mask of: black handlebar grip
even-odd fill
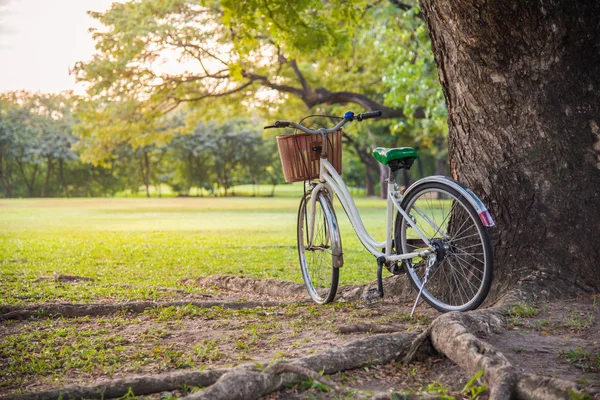
[[[361,121],[365,119],[380,117],[382,116],[382,112],[380,111],[372,111],[374,112],[369,112],[360,114],[356,116],[357,121]]]
[[[266,126],[265,125],[264,129],[279,128],[284,128],[289,126],[291,122],[287,121],[276,121],[274,125]]]

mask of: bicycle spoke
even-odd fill
[[[487,295],[486,281],[489,277],[486,256],[488,249],[484,243],[485,233],[480,230],[475,212],[464,198],[456,196],[451,188],[444,190],[445,185],[429,183],[424,188],[411,194],[403,204],[406,212],[414,218],[416,227],[422,231],[430,242],[437,248],[443,245],[446,249],[444,259],[431,271],[422,293],[424,299],[437,308],[444,311],[469,309],[480,304],[482,300],[482,288],[486,288],[483,296]],[[401,223],[402,252],[411,252],[428,247],[414,240],[415,230],[405,222]],[[424,279],[424,269],[416,267],[406,270],[418,291]]]
[[[473,296],[474,296],[478,290],[478,287],[471,282],[467,276],[463,273],[462,269],[452,267],[456,270],[456,272],[459,274],[463,276],[469,286],[467,286],[471,289]],[[476,290],[474,293],[472,288],[473,286]],[[449,262],[453,267],[453,265],[449,260]],[[459,267],[461,267],[460,263],[459,262]]]

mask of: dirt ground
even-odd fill
[[[439,313],[422,303],[414,319],[409,317],[411,302],[390,298],[369,307],[359,302],[339,302],[324,306],[315,305],[298,296],[285,298],[214,288],[208,296],[212,300],[240,301],[245,300],[279,301],[280,306],[235,310],[219,308],[175,307],[151,309],[141,314],[121,314],[101,317],[47,318],[2,321],[0,327],[0,397],[50,389],[73,384],[83,385],[131,375],[160,373],[179,369],[231,367],[246,362],[268,363],[277,360],[301,357],[372,335],[368,332],[341,334],[338,328],[355,324],[371,324],[392,325],[401,330],[423,330]],[[600,390],[600,296],[590,296],[566,301],[542,302],[524,305],[513,309],[503,333],[485,339],[499,348],[513,364],[524,371],[573,380],[592,390]],[[404,366],[399,362],[338,373],[330,377],[344,386],[369,391],[425,391],[467,398],[461,391],[470,378],[442,354]],[[293,387],[268,395],[266,399],[327,399],[340,397],[314,382],[307,380]],[[174,292],[173,299],[198,300],[187,294]],[[169,394],[175,397],[183,396],[184,390]],[[166,398],[167,394],[158,394],[151,398]]]

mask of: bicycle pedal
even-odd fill
[[[380,293],[376,288],[372,288],[363,293],[362,298],[363,303],[368,306],[373,305],[379,303],[383,301],[383,298]]]

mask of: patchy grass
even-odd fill
[[[576,367],[581,369],[587,372],[600,372],[600,352],[593,353],[593,352],[584,351],[580,346],[575,349],[569,349],[567,352],[563,353],[567,360]]]
[[[578,331],[583,331],[593,326],[595,318],[593,312],[585,312],[571,311],[565,323],[565,326],[573,330]]]
[[[537,310],[533,307],[532,306],[525,303],[520,303],[514,306],[513,306],[509,312],[509,315],[513,316],[522,317],[527,317],[527,318],[535,316],[537,314]]]
[[[340,345],[368,334],[342,335],[337,334],[337,325],[371,322],[373,310],[360,308],[350,302],[320,307],[305,303],[292,303],[273,307],[233,310],[216,307],[204,309],[193,306],[168,307],[150,310],[138,315],[120,314],[104,317],[87,317],[52,319],[32,319],[25,321],[6,321],[2,323],[2,339],[0,345],[0,391],[0,395],[22,389],[26,391],[77,382],[85,382],[130,374],[151,374],[185,368],[210,368],[227,367],[249,361],[263,361],[300,357],[327,349],[333,344]],[[399,305],[390,305],[380,313],[388,313]],[[401,320],[391,322],[407,326],[408,322]]]
[[[169,298],[173,295],[156,287],[178,288],[193,294],[202,290],[180,285],[180,281],[186,278],[222,274],[242,275],[257,278],[273,278],[301,282],[296,249],[296,216],[299,198],[172,198],[168,199],[50,199],[0,200],[0,276],[3,283],[0,287],[0,303],[5,304],[28,304],[52,301],[92,302],[107,298],[113,301],[136,300],[156,300]],[[338,214],[343,235],[345,266],[341,274],[341,284],[366,282],[375,278],[375,262],[358,241],[342,210]],[[373,235],[380,238],[384,235],[385,202],[377,199],[356,199],[366,226]],[[43,278],[54,274],[66,274],[93,278],[94,282],[65,283]]]

